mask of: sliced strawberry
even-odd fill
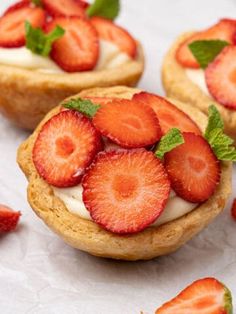
[[[205,278],[196,281],[182,291],[179,295],[156,310],[155,314],[232,314],[232,300],[230,291],[220,282],[214,278]]]
[[[162,97],[149,93],[145,92],[141,92],[134,95],[133,100],[142,102],[148,105],[153,109],[157,116],[159,120],[162,131],[165,134],[173,127],[179,128],[181,132],[190,132],[201,135],[201,131],[194,121],[186,114],[168,101]]]
[[[116,99],[111,102],[101,107],[97,112],[93,119],[93,123],[99,132],[120,146],[127,148],[132,148],[145,147],[154,144],[161,138],[162,134],[158,119],[155,114],[155,113],[150,107],[145,104],[125,99]]]
[[[137,47],[136,42],[132,36],[124,29],[119,26],[115,25],[112,21],[99,17],[92,17],[90,20],[93,25],[96,29],[98,33],[100,38],[106,41],[108,41],[114,44],[120,48],[120,50],[128,54],[131,58],[135,58],[137,51]]]
[[[190,202],[196,203],[200,203],[205,201],[213,194],[220,179],[220,164],[208,143],[203,137],[190,133],[183,133],[185,143],[180,145],[165,155],[165,166],[167,171],[173,188],[177,195]]]
[[[209,91],[214,99],[224,106],[232,109],[236,109],[236,46],[226,46],[222,51],[210,65],[206,68],[205,73],[205,77],[207,86]]]
[[[236,198],[235,198],[232,205],[231,209],[231,213],[234,220],[236,220]]]
[[[0,233],[13,231],[16,227],[18,223],[21,213],[19,212],[14,211],[8,207],[4,205],[0,204]]]
[[[19,47],[24,46],[25,42],[25,21],[30,22],[33,27],[42,27],[45,23],[46,19],[46,15],[45,11],[41,8],[37,7],[33,7],[24,0],[21,5],[19,2],[14,8],[10,8],[6,14],[0,18],[0,47],[4,47],[8,48]]]
[[[51,54],[52,59],[64,70],[68,72],[87,71],[92,70],[94,67],[96,65],[99,53],[99,42],[98,37],[96,31],[93,27],[88,21],[74,17],[75,18],[65,18],[56,18],[47,25],[46,26],[46,32],[50,32],[58,25],[62,27],[65,31],[65,35],[55,42],[54,42]]]
[[[97,132],[91,123],[86,117],[75,111],[68,110],[66,111],[62,111],[58,114],[52,117],[42,128],[35,142],[33,150],[33,160],[36,168],[41,177],[46,180],[49,184],[59,187],[64,187],[75,186],[80,182],[86,167],[90,164],[97,153],[102,147],[100,135]]]
[[[119,234],[124,234],[135,233],[141,231],[151,224],[159,217],[163,210],[170,192],[170,184],[164,168],[160,160],[156,158],[152,152],[149,152],[144,149],[139,149],[135,150],[125,150],[105,152],[99,153],[95,160],[86,173],[82,181],[83,191],[83,200],[86,207],[89,211],[93,220],[107,230]]]
[[[26,6],[27,4],[27,6],[32,2],[29,0],[23,0],[19,1],[13,4],[7,8],[3,15],[5,15],[9,13],[17,10],[21,8]]]
[[[42,2],[45,8],[48,12],[48,13],[54,17],[70,17],[74,16],[75,17],[86,18],[85,8],[86,2],[77,0],[42,0]]]
[[[234,40],[236,32],[236,20],[228,19],[223,19],[218,22],[218,23],[204,31],[199,32],[195,34],[183,42],[179,47],[176,52],[176,58],[177,60],[182,66],[192,68],[199,68],[199,65],[190,50],[188,46],[191,42],[198,40],[206,40],[215,39],[224,40],[232,44]]]

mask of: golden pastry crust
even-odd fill
[[[90,253],[97,256],[133,261],[143,259],[149,259],[175,251],[205,227],[222,211],[231,192],[231,163],[225,161],[221,165],[221,180],[213,196],[206,202],[198,207],[190,213],[178,219],[158,227],[150,227],[142,232],[133,235],[125,236],[121,236],[108,232],[101,228],[96,223],[81,218],[69,212],[62,201],[54,195],[52,187],[45,182],[38,174],[32,161],[32,149],[36,138],[39,132],[41,127],[47,120],[58,112],[59,108],[57,107],[48,114],[30,137],[19,147],[18,154],[18,162],[29,181],[28,192],[28,201],[38,216],[56,233],[67,243],[73,247]],[[90,89],[79,94],[80,97],[87,96],[100,96],[130,98],[139,90],[131,88],[118,86],[118,87]],[[171,100],[178,107],[188,114],[204,129],[207,122],[206,116],[198,110],[192,107],[177,101]]]
[[[46,114],[48,112],[64,99],[85,89],[99,86],[103,87],[119,85],[135,86],[139,80],[144,70],[144,56],[142,46],[138,43],[138,55],[136,59],[131,60],[120,66],[112,69],[76,73],[56,74],[50,74],[4,65],[0,65],[0,112],[15,124],[26,129],[33,130]]]
[[[195,84],[189,79],[185,72],[186,68],[182,67],[177,61],[175,57],[176,51],[180,43],[181,43],[189,37],[195,33],[193,32],[189,32],[183,34],[179,36],[167,53],[164,59],[162,69],[162,80],[164,88],[168,97],[172,97],[179,100],[194,106],[199,109],[206,114],[208,113],[208,108],[210,104],[214,104],[218,109],[225,123],[225,132],[228,134],[236,141],[236,111],[225,108],[225,107],[217,102],[211,97],[206,94]]]

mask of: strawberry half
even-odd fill
[[[196,123],[186,114],[168,101],[162,97],[149,93],[145,92],[141,92],[134,95],[133,100],[142,102],[148,105],[153,109],[157,116],[159,120],[162,131],[165,134],[173,127],[179,128],[180,131],[185,132],[190,132],[201,135],[201,132]]]
[[[230,291],[220,282],[214,278],[205,278],[196,281],[186,288],[176,297],[170,301],[166,303],[160,308],[156,310],[155,314],[232,314],[232,300]]]
[[[188,45],[194,41],[201,40],[209,40],[213,39],[224,40],[230,43],[231,44],[233,44],[236,32],[236,20],[230,19],[223,19],[218,22],[218,23],[204,31],[199,32],[195,34],[183,42],[179,47],[176,52],[176,58],[179,63],[184,67],[195,68],[199,68],[199,65],[189,48]]]
[[[85,7],[86,9],[86,2],[77,0],[42,0],[42,2],[45,8],[50,15],[54,17],[70,17],[74,16],[75,17],[86,18]]]
[[[213,194],[220,179],[220,164],[208,143],[203,137],[190,133],[183,133],[185,143],[180,145],[165,155],[165,166],[171,182],[172,187],[178,196],[190,202],[196,203],[200,203],[205,201]]]
[[[100,133],[119,145],[126,148],[132,148],[145,147],[153,144],[160,140],[162,134],[158,119],[155,114],[155,113],[150,107],[145,104],[125,99],[114,99],[113,101],[101,107],[93,118],[93,124]]]
[[[72,18],[62,18],[56,18],[52,21],[46,25],[46,32],[50,32],[58,25],[62,27],[65,31],[64,36],[54,42],[52,49],[51,54],[52,59],[64,70],[68,72],[87,71],[92,70],[94,67],[96,65],[99,53],[99,44],[98,37],[96,31],[93,27],[88,21],[74,17]]]
[[[91,216],[95,222],[107,230],[119,234],[126,234],[135,233],[141,231],[154,222],[159,217],[163,210],[170,192],[170,184],[166,173],[161,161],[152,154],[144,149],[138,149],[136,150],[124,150],[99,153],[94,162],[87,171],[82,181],[83,191],[83,201]]]
[[[0,233],[13,231],[16,227],[18,223],[21,213],[19,212],[14,211],[8,207],[4,205],[0,204]]]
[[[22,1],[22,5],[21,3],[16,4],[14,8],[12,6],[0,19],[0,47],[11,48],[16,47],[20,47],[25,45],[25,21],[30,22],[33,27],[42,27],[45,23],[46,19],[46,15],[45,11],[41,8],[32,6],[28,3],[26,1]]]
[[[234,220],[236,220],[236,197],[233,201],[233,203],[231,209],[231,214]]]
[[[79,184],[84,173],[86,167],[88,167],[97,153],[102,147],[101,138],[91,123],[88,118],[75,111],[69,110],[62,111],[50,119],[46,123],[42,128],[35,142],[33,150],[33,160],[36,168],[41,177],[46,180],[49,184],[59,187],[69,187]]]
[[[126,30],[119,26],[115,25],[112,21],[99,17],[91,17],[90,21],[96,29],[100,38],[106,41],[108,41],[119,47],[121,51],[122,51],[128,54],[131,58],[135,58],[137,51],[137,47],[136,42],[134,39]]]
[[[211,62],[205,71],[205,77],[207,86],[210,93],[214,99],[224,106],[232,109],[236,109],[236,46],[226,46],[221,52],[215,59],[212,63]]]

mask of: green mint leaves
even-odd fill
[[[178,146],[184,143],[184,139],[179,129],[175,128],[172,128],[162,137],[159,143],[155,152],[156,157],[160,158],[161,159],[163,158],[165,154]]]
[[[41,7],[42,5],[42,4],[41,0],[32,0],[32,3],[36,5],[37,6]]]
[[[219,160],[232,161],[236,161],[236,150],[234,146],[232,146],[233,142],[234,142],[230,137],[225,134],[224,133],[224,125],[220,115],[217,109],[213,104],[209,108],[209,118],[207,127],[205,133],[205,137],[206,139],[209,143],[216,156]]]
[[[77,98],[76,99],[72,99],[67,102],[68,103],[63,104],[64,107],[68,109],[76,110],[90,118],[92,118],[96,113],[101,106],[97,104],[95,104],[91,101],[89,99],[85,99]]]
[[[220,40],[199,40],[191,43],[188,46],[201,68],[205,69],[208,65],[208,64],[212,62],[215,58],[221,51],[221,50],[229,44],[228,42]]]
[[[120,5],[119,0],[94,0],[94,2],[88,7],[87,12],[88,16],[90,17],[94,16],[98,16],[112,20],[113,20],[118,16],[120,8]]]
[[[34,53],[43,56],[48,56],[51,51],[53,42],[60,38],[64,35],[65,31],[59,26],[55,26],[57,27],[51,32],[47,34],[44,33],[41,28],[33,28],[31,24],[27,21],[25,22],[26,38],[26,47]]]

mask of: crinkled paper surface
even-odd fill
[[[84,314],[138,314],[142,310],[146,313],[153,313],[156,308],[175,295],[183,288],[194,280],[206,276],[214,276],[230,287],[236,300],[236,224],[230,217],[229,205],[225,210],[210,226],[177,252],[169,256],[146,262],[137,262],[133,263],[112,261],[93,257],[87,254],[68,247],[41,222],[32,211],[26,201],[26,180],[16,164],[15,160],[17,147],[28,134],[10,125],[4,118],[0,117],[0,203],[5,203],[17,210],[21,210],[23,214],[19,227],[15,233],[0,237],[0,314]],[[182,0],[122,0],[123,11],[118,21],[135,35],[144,45],[147,60],[145,74],[140,84],[141,88],[154,92],[163,94],[160,79],[161,60],[168,47],[179,33],[189,29],[202,28],[211,24],[221,17],[229,17],[236,18],[236,0],[200,0],[196,1]],[[1,0],[0,4],[1,10],[13,1]],[[236,188],[236,175],[234,181],[234,192]]]

